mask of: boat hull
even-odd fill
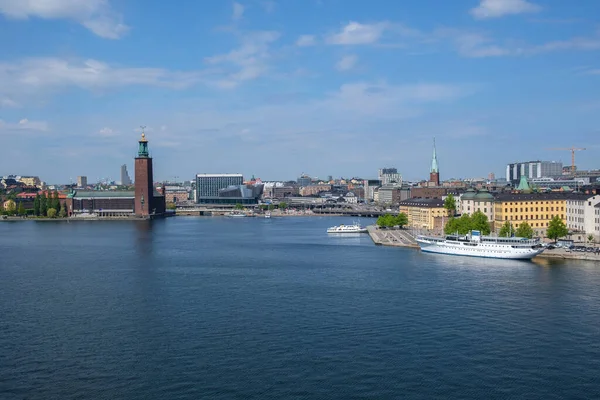
[[[430,242],[430,241],[417,239],[417,242],[423,252],[450,255],[477,257],[485,258],[506,259],[514,259],[529,260],[543,252],[543,248],[522,247],[516,248],[509,246],[502,246],[490,244],[483,246],[473,246],[460,243]]]
[[[339,231],[327,229],[327,233],[334,234],[346,234],[363,233],[367,233],[368,231],[367,229],[349,230],[343,231]]]

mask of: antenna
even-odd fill
[[[147,127],[144,125],[140,125],[141,131],[142,129],[142,134],[144,134],[144,129]]]

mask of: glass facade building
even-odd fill
[[[243,184],[243,178],[242,174],[197,174],[196,179],[196,187],[197,199],[212,197],[219,197],[219,190],[233,186],[238,186]]]
[[[561,162],[549,161],[537,161],[520,162],[508,164],[506,168],[506,180],[514,185],[518,184],[522,176],[524,176],[528,179],[561,177],[562,173],[563,165]]]

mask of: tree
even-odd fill
[[[511,222],[510,224],[510,221],[506,221],[501,228],[499,234],[500,237],[511,237],[515,231],[513,226]]]
[[[268,210],[272,210],[271,211],[275,209],[275,206],[272,204],[271,203],[268,207]]]
[[[568,235],[568,230],[565,224],[559,216],[554,216],[549,223],[546,235],[547,237],[556,241],[558,238],[563,237]]]
[[[450,216],[454,216],[456,212],[456,201],[453,195],[452,194],[448,194],[448,195],[444,201],[444,208],[448,210]]]
[[[47,198],[45,193],[43,193],[40,198],[40,214],[41,216],[45,216],[47,215],[48,205]]]
[[[58,191],[54,191],[53,196],[52,205],[51,207],[58,211],[60,208],[60,204],[59,195]]]
[[[242,204],[239,203],[235,205],[234,209],[239,210],[243,210],[244,208]]]
[[[57,210],[53,208],[49,208],[47,211],[47,216],[50,218],[55,218],[57,214]]]
[[[482,235],[489,235],[491,230],[489,224],[487,216],[479,210],[474,212],[471,218],[471,230],[476,230],[480,231]]]
[[[529,239],[533,238],[534,232],[531,226],[526,222],[521,222],[523,223],[520,223],[515,233],[516,237],[529,238]]]
[[[19,203],[18,212],[17,210],[18,215],[22,216],[26,214],[26,211],[22,202]]]
[[[40,214],[41,197],[40,197],[39,193],[35,196],[33,208],[34,215],[39,216]]]
[[[453,234],[457,233],[462,235],[466,234],[473,229],[472,224],[472,218],[467,214],[463,214],[460,218],[456,218],[452,217],[446,224],[443,231],[447,234]]]
[[[587,237],[588,242],[591,244],[593,244],[594,240],[594,236],[591,234],[590,233]]]
[[[65,207],[62,207],[59,213],[59,217],[62,218],[68,217],[67,216],[67,211]]]
[[[6,211],[8,215],[13,215],[16,213],[16,209],[17,210],[15,201],[11,199],[12,200],[8,200],[6,206]]]
[[[278,208],[283,210],[287,208],[288,207],[287,203],[283,202],[280,202],[278,206]]]
[[[171,202],[169,203],[167,203],[166,208],[170,210],[176,210],[176,204]]]

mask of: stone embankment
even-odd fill
[[[585,252],[571,251],[559,248],[551,250],[546,250],[535,258],[570,259],[594,261],[600,262],[600,254],[596,254],[592,252]]]
[[[375,244],[379,245],[401,247],[405,247],[418,248],[418,246],[412,235],[408,231],[401,229],[379,229],[376,225],[371,225],[367,227],[370,236]]]

